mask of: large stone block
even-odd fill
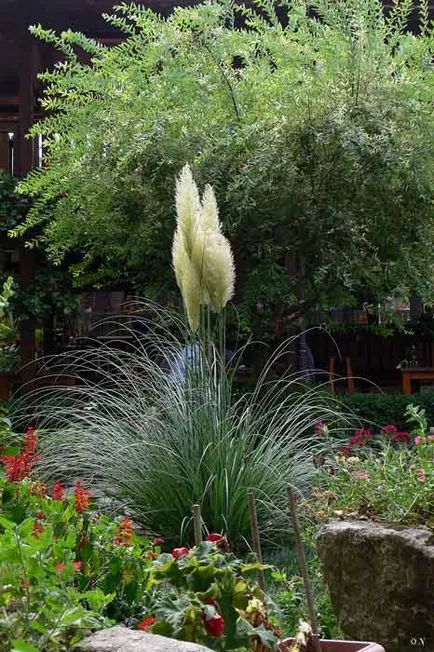
[[[373,640],[383,645],[387,652],[406,652],[419,649],[434,652],[434,534],[425,527],[408,527],[392,526],[364,521],[341,521],[328,524],[322,527],[317,537],[317,547],[334,609],[345,636],[358,640]]]
[[[74,648],[75,652],[211,652],[206,647],[192,643],[184,642],[127,628],[120,626],[116,626],[108,629],[102,630],[93,634],[82,641]]]

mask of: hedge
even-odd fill
[[[344,394],[339,397],[344,405],[351,411],[355,413],[360,420],[365,425],[370,425],[375,424],[381,426],[389,424],[395,424],[401,429],[407,429],[409,425],[405,423],[404,414],[407,404],[412,403],[425,409],[428,421],[428,423],[434,425],[434,392],[426,392],[408,396],[400,394]]]

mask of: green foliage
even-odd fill
[[[40,251],[37,260],[37,270],[34,278],[24,290],[17,282],[13,284],[13,278],[4,275],[0,277],[8,286],[7,307],[9,312],[10,320],[17,322],[31,318],[44,320],[49,314],[62,318],[76,314],[78,307],[78,303],[72,292],[72,285],[70,276],[65,267],[56,268],[45,259]],[[0,233],[5,237],[12,229],[21,227],[29,209],[30,201],[16,193],[17,179],[0,169]],[[0,354],[0,368],[6,368],[13,371],[18,364],[17,350],[13,349],[5,358],[2,350]],[[11,364],[14,357],[17,363]],[[2,338],[2,332],[0,327],[0,338]],[[13,339],[17,338],[16,331]]]
[[[258,570],[266,568],[258,563],[254,555],[243,562],[231,554],[221,552],[213,543],[205,542],[176,559],[171,555],[161,555],[153,564],[150,570],[150,582],[155,588],[149,604],[148,613],[157,620],[151,631],[184,640],[202,643],[214,650],[257,650],[258,641],[263,645],[262,650],[275,650],[277,641],[276,633],[277,610],[256,583],[253,577]],[[222,627],[213,630],[213,618]]]
[[[13,372],[17,370],[19,365],[19,351],[16,343],[18,339],[18,333],[11,307],[11,301],[14,296],[14,282],[12,277],[8,277],[4,283],[0,295],[0,371],[5,372]]]
[[[123,4],[106,20],[126,34],[125,42],[108,48],[70,31],[58,35],[37,25],[33,34],[64,52],[65,61],[42,75],[47,87],[43,103],[48,115],[33,128],[32,135],[43,134],[48,167],[31,173],[20,189],[35,199],[25,225],[14,230],[17,235],[40,224],[43,232],[35,238],[57,264],[73,252],[79,257],[70,265],[77,283],[125,279],[135,283],[146,295],[146,287],[172,288],[169,254],[174,222],[172,198],[175,176],[188,160],[200,185],[210,181],[216,190],[223,224],[233,243],[239,275],[242,324],[248,331],[264,318],[255,307],[262,302],[266,316],[280,312],[283,303],[290,315],[313,305],[329,306],[355,303],[357,295],[374,304],[391,293],[415,292],[427,300],[433,300],[434,243],[433,190],[432,30],[422,2],[420,16],[422,33],[417,36],[405,30],[411,1],[397,1],[386,19],[380,0],[329,2],[321,0],[284,3],[288,16],[284,27],[275,16],[274,2],[255,2],[256,10],[220,0],[193,8],[176,8],[167,20],[143,7]],[[78,47],[90,54],[91,64],[80,63],[75,53]],[[307,3],[322,19],[308,17]]]
[[[282,638],[293,637],[299,626],[300,620],[309,621],[309,616],[307,612],[306,601],[302,578],[297,563],[289,563],[280,552],[279,558],[277,555],[271,557],[280,570],[273,573],[274,584],[270,585],[269,590],[272,597],[282,612]],[[304,543],[307,556],[309,577],[311,581],[316,608],[318,621],[321,629],[321,637],[327,639],[338,639],[342,637],[331,603],[329,594],[326,587],[318,557],[315,551],[312,528],[305,527],[304,536]]]
[[[388,522],[411,525],[425,525],[434,529],[434,468],[432,463],[434,452],[434,434],[428,434],[420,428],[420,412],[417,418],[419,425],[414,432],[425,432],[425,436],[417,435],[412,446],[396,444],[383,437],[381,445],[354,450],[351,455],[339,455],[329,460],[328,472],[323,472],[318,488],[313,491],[313,498],[305,504],[306,514],[320,522],[336,517],[349,518],[366,518]],[[334,475],[329,472],[330,468],[334,469]]]
[[[0,471],[0,646],[2,650],[25,649],[24,644],[37,651],[68,650],[91,630],[109,626],[114,620],[119,621],[140,614],[148,582],[147,567],[160,548],[152,549],[150,542],[133,532],[130,521],[114,521],[85,507],[79,510],[76,500],[77,491],[57,494],[53,491],[54,498],[47,496],[47,487],[37,480],[21,476],[14,481],[9,480],[10,460],[14,458],[25,465],[24,455],[29,446],[25,442],[21,452],[13,446],[9,446],[2,459],[5,469]],[[9,440],[14,444],[14,439],[9,431]],[[15,641],[23,641],[22,648]]]
[[[381,427],[387,424],[395,424],[400,429],[406,429],[406,422],[405,411],[408,405],[413,405],[425,409],[428,421],[434,424],[434,393],[428,392],[407,396],[400,394],[346,394],[341,396],[340,400],[347,410],[353,412],[363,425]]]

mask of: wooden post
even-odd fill
[[[201,509],[199,504],[195,504],[193,507],[193,517],[194,533],[194,537],[195,545],[199,545],[202,540],[202,528]]]
[[[260,543],[259,526],[258,528],[257,512],[255,499],[254,494],[250,492],[247,496],[248,500],[248,505],[249,515],[251,530],[252,542],[254,551],[259,562],[262,564],[262,555]],[[258,573],[258,583],[261,589],[264,591],[265,584],[264,581],[264,575],[261,569]]]
[[[293,533],[297,555],[302,575],[306,599],[309,618],[313,633],[313,643],[315,652],[321,652],[321,648],[319,632],[319,627],[315,609],[314,601],[308,571],[303,545],[300,533],[299,523],[296,509],[296,505],[291,487],[288,486],[287,490],[288,504],[291,516],[293,529]]]
[[[334,383],[335,379],[335,357],[329,357],[329,367],[328,371],[329,387],[330,392],[333,396],[335,393],[335,387]]]
[[[354,393],[355,389],[354,378],[353,374],[351,357],[347,356],[345,359],[346,365],[347,384],[347,388],[349,393]]]

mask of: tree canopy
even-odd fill
[[[224,231],[233,244],[237,270],[237,301],[246,327],[272,312],[295,313],[310,306],[353,305],[361,301],[377,302],[391,293],[416,293],[428,301],[434,300],[434,140],[432,27],[429,23],[427,2],[420,2],[418,35],[405,28],[412,8],[410,0],[397,1],[386,16],[380,0],[293,0],[276,4],[271,0],[258,0],[248,6],[226,0],[217,0],[192,8],[176,8],[168,19],[143,7],[123,4],[106,20],[125,34],[125,40],[116,46],[104,46],[70,30],[59,35],[40,26],[32,27],[34,35],[57,46],[64,54],[63,61],[43,76],[47,86],[42,103],[47,115],[31,132],[43,137],[46,167],[31,173],[20,189],[35,200],[25,223],[16,233],[42,224],[42,234],[37,240],[55,262],[69,261],[77,284],[129,281],[147,296],[166,291],[174,281],[170,265],[170,251],[175,223],[174,198],[175,177],[188,161],[200,186],[210,182],[216,190]]]

